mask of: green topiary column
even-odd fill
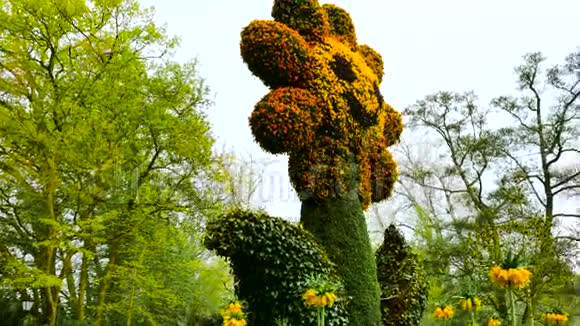
[[[420,324],[426,306],[428,295],[428,283],[417,254],[413,253],[407,244],[403,235],[393,224],[385,230],[383,242],[376,252],[378,278],[383,299],[381,303],[383,326],[416,326]]]
[[[368,236],[364,214],[361,212],[359,199],[355,196],[328,200],[322,203],[306,200],[302,202],[301,220],[305,229],[316,235],[319,241],[323,244],[330,259],[339,267],[338,271],[343,280],[345,288],[352,299],[348,306],[350,325],[379,325],[380,315],[379,289],[372,251]]]
[[[371,203],[380,201],[390,196],[397,174],[397,166],[386,147],[398,142],[403,127],[400,114],[385,102],[379,89],[383,74],[383,64],[381,56],[369,46],[357,44],[355,29],[349,14],[335,5],[320,5],[316,0],[275,0],[272,12],[273,21],[257,20],[250,23],[241,33],[241,54],[249,69],[272,90],[256,104],[250,120],[253,136],[263,149],[274,154],[288,153],[289,157],[289,176],[302,202],[301,222],[323,246],[343,279],[346,291],[352,298],[349,308],[350,324],[357,326],[372,326],[380,324],[379,291],[375,262],[367,232],[363,212]]]

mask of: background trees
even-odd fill
[[[166,324],[185,323],[216,311],[227,272],[219,262],[212,262],[199,241],[201,223],[220,207],[205,184],[221,178],[211,147],[213,142],[203,110],[208,104],[206,87],[195,71],[195,62],[183,64],[172,62],[169,55],[178,43],[154,24],[149,11],[140,9],[135,1],[101,1],[68,0],[64,1],[0,1],[0,271],[6,295],[34,302],[31,313],[43,323],[54,325],[68,319],[95,325],[126,323]]]
[[[474,92],[458,93],[440,92],[417,102],[405,111],[409,128],[421,135],[421,141],[414,144],[407,143],[398,148],[402,170],[395,201],[401,202],[416,219],[414,233],[428,272],[432,279],[432,293],[456,293],[469,284],[485,281],[489,263],[500,261],[509,250],[520,253],[533,268],[533,280],[529,290],[521,300],[522,319],[529,321],[538,305],[553,303],[571,277],[571,260],[578,240],[573,232],[563,233],[579,216],[572,209],[564,210],[558,207],[559,197],[564,199],[580,186],[578,171],[574,164],[580,157],[578,150],[578,98],[580,91],[580,81],[574,73],[574,54],[569,55],[563,64],[547,68],[543,66],[544,59],[539,52],[524,55],[524,63],[515,69],[521,96],[501,96],[492,100],[489,107],[479,107]],[[502,311],[497,295],[502,293],[492,294],[490,289],[479,288],[490,293],[488,301]],[[434,290],[433,286],[451,287],[451,291]],[[435,148],[425,154],[425,147]]]

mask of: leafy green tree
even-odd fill
[[[205,250],[201,242],[200,230],[196,227],[184,225],[176,226],[156,222],[143,225],[147,230],[137,233],[138,237],[123,251],[122,255],[127,263],[117,268],[115,276],[117,280],[113,286],[105,324],[183,325],[197,324],[214,314],[224,303],[224,299],[228,294],[231,282],[225,262],[209,255]]]
[[[34,303],[31,313],[38,316],[41,323],[54,326],[59,313],[66,314],[73,320],[99,325],[108,324],[112,317],[129,325],[141,320],[149,324],[176,324],[167,320],[191,310],[202,302],[180,292],[183,288],[193,291],[196,268],[222,269],[193,265],[205,263],[190,227],[197,225],[220,208],[204,184],[221,177],[216,172],[209,126],[202,110],[209,103],[205,98],[207,90],[195,69],[195,62],[177,65],[166,56],[177,46],[177,40],[167,37],[164,31],[155,25],[150,11],[141,9],[134,0],[73,0],[55,1],[1,0],[0,5],[0,240],[2,256],[2,282],[18,293],[30,293]],[[171,264],[182,269],[171,269]]]

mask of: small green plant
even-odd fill
[[[275,319],[275,325],[278,326],[293,326],[290,323],[289,319],[284,317],[285,318],[279,317]]]
[[[453,297],[458,299],[458,308],[465,313],[469,315],[470,321],[469,325],[473,326],[477,326],[476,317],[477,312],[482,308],[482,302],[477,292],[477,285],[470,278],[467,282],[466,287],[462,291],[462,293],[458,296]]]

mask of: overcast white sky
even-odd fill
[[[442,90],[459,91],[475,90],[484,106],[495,96],[515,93],[515,76],[512,69],[522,62],[522,55],[532,51],[542,51],[551,63],[559,63],[580,44],[580,1],[574,0],[477,0],[409,0],[395,1],[375,0],[319,1],[336,4],[349,11],[354,21],[359,43],[368,44],[382,54],[385,65],[385,75],[381,90],[387,102],[400,110],[429,94]],[[265,177],[268,188],[263,191],[263,200],[274,191],[274,198],[265,204],[268,211],[275,216],[299,217],[300,204],[292,191],[287,178],[287,160],[285,156],[276,157],[265,153],[254,143],[248,124],[248,118],[256,102],[267,93],[267,89],[246,67],[239,54],[240,31],[253,19],[269,19],[273,0],[207,0],[203,1],[181,0],[139,0],[145,7],[154,6],[158,23],[167,25],[169,34],[178,36],[183,40],[176,59],[183,61],[197,57],[200,63],[199,70],[215,96],[215,106],[211,108],[210,119],[218,142],[234,148],[238,152],[273,159]],[[570,209],[580,206],[576,203],[568,202]]]

